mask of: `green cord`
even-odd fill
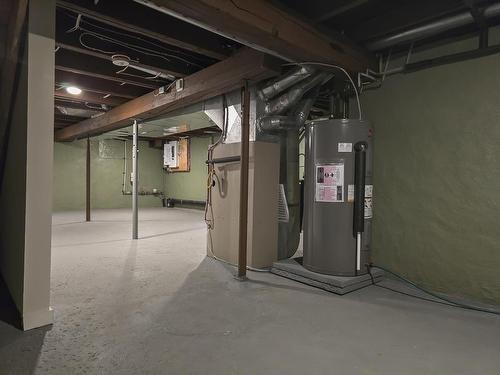
[[[483,312],[498,315],[500,315],[500,311],[499,310],[484,308],[478,306],[470,305],[459,302],[453,300],[439,295],[428,290],[424,288],[396,273],[384,267],[376,265],[368,265],[368,270],[373,282],[373,277],[371,272],[371,268],[377,268],[382,270],[392,275],[398,279],[429,295],[440,300],[447,302],[450,306],[459,307],[465,309]],[[437,301],[431,301],[435,302],[441,303]]]

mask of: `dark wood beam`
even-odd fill
[[[275,6],[270,1],[262,0],[164,0],[134,0],[161,11],[225,36],[251,47],[294,62],[313,61],[339,65],[351,71],[363,71],[369,66],[374,65],[375,61],[371,55],[342,36],[338,35],[335,39],[322,33],[311,25]]]
[[[56,42],[56,47],[69,51],[76,52],[76,53],[94,57],[111,62],[112,62],[112,56],[102,53],[64,43]],[[184,77],[186,74],[183,72],[175,71],[148,65],[137,62],[134,62],[134,65],[166,74],[172,75],[176,77]]]
[[[61,98],[55,97],[54,100],[54,106],[58,106],[66,108],[76,109],[87,110],[94,109],[87,106],[86,106],[84,102],[81,102],[71,101],[71,99]],[[89,105],[91,105],[97,108],[94,110],[99,110],[101,109],[97,109],[98,105],[92,105],[90,102]],[[108,109],[111,109],[112,105],[107,104]]]
[[[89,92],[83,92],[79,95],[72,95],[61,89],[54,92],[54,97],[57,99],[62,99],[78,103],[83,103],[96,104],[98,105],[103,104],[111,106],[118,106],[126,102],[127,99],[116,97],[111,96],[104,99],[102,95]]]
[[[150,90],[146,88],[128,85],[122,85],[117,82],[91,77],[80,75],[58,70],[55,71],[55,83],[56,87],[76,86],[82,89],[82,90],[96,93],[104,95],[108,94],[119,97],[130,99],[137,97],[144,94]]]
[[[132,119],[144,119],[151,118],[224,93],[229,92],[240,87],[243,80],[258,81],[277,74],[279,70],[279,66],[275,60],[258,51],[245,48],[229,58],[184,78],[184,89],[178,92],[172,90],[165,94],[159,95],[156,91],[146,94],[109,111],[104,115],[75,124],[57,132],[56,141],[66,141],[90,135],[95,135],[128,126]]]
[[[57,7],[68,10],[77,14],[81,14],[86,17],[120,29],[144,36],[172,46],[177,47],[219,60],[225,59],[227,54],[222,45],[213,38],[201,35],[195,32],[186,32],[180,29],[186,28],[185,25],[180,24],[172,28],[170,33],[161,32],[157,32],[139,25],[139,20],[137,9],[124,10],[120,16],[131,19],[127,22],[117,18],[113,15],[121,12],[114,2],[110,2],[113,9],[112,14],[105,14],[105,9],[100,9],[108,4],[100,4],[100,8],[90,9],[87,7],[74,4],[67,1],[57,0]],[[126,2],[123,2],[118,7],[124,7],[127,6]],[[168,25],[168,19],[163,22]],[[172,38],[171,34],[178,34]],[[203,47],[208,45],[212,48]]]
[[[65,127],[69,125],[71,124],[62,123],[57,121],[56,121],[54,123],[54,127],[55,129],[54,130],[56,131]]]
[[[91,77],[98,78],[121,83],[125,83],[131,85],[152,89],[158,88],[162,84],[149,84],[135,81],[124,78],[112,76],[107,75],[85,70],[58,65],[55,65],[55,69],[61,71],[87,76]]]
[[[82,121],[89,117],[76,116],[68,115],[55,112],[54,116],[55,120],[55,122],[68,123],[76,123]]]

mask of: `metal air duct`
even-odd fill
[[[307,91],[329,79],[333,76],[331,73],[322,72],[313,76],[309,79],[301,82],[297,84],[284,94],[272,100],[265,105],[264,111],[266,115],[279,115],[284,113],[298,103],[298,102]]]
[[[305,79],[311,76],[315,71],[312,67],[308,66],[300,66],[284,76],[276,79],[258,91],[258,94],[261,99],[265,101],[270,99],[274,97],[292,86]]]
[[[367,44],[367,49],[374,51],[382,50],[386,48],[400,44],[416,41],[456,28],[474,23],[475,19],[470,12],[465,12],[452,16],[443,18],[423,25],[388,36]],[[483,17],[488,18],[495,17],[500,15],[500,2],[489,6],[484,9]]]

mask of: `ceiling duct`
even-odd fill
[[[378,51],[400,44],[412,42],[427,38],[453,29],[475,23],[473,15],[469,12],[464,12],[453,16],[443,18],[417,27],[384,37],[367,44],[367,48],[372,51]],[[483,18],[492,18],[500,15],[500,3],[495,3],[485,8],[483,14]]]

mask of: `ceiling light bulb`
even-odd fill
[[[81,94],[82,90],[79,88],[75,86],[68,86],[67,88],[66,86],[66,91],[70,94],[74,95],[78,95]]]

